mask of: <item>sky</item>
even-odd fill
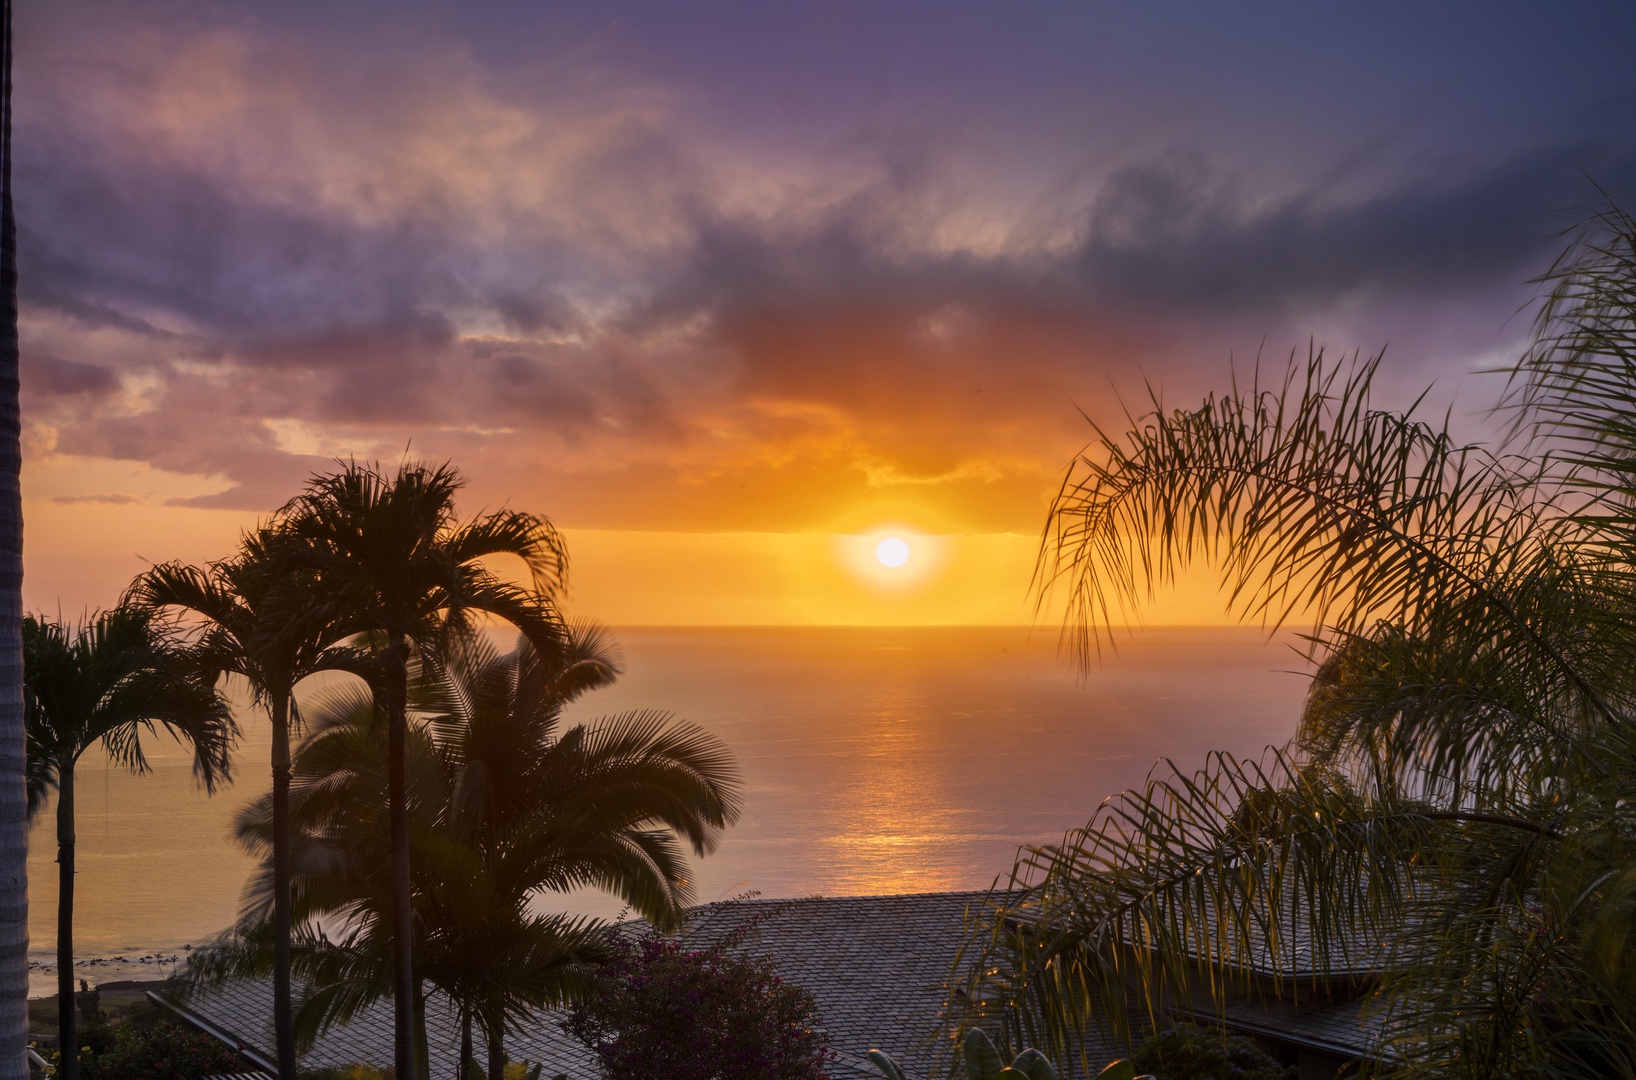
[[[1318,346],[1333,354],[1385,351],[1381,394],[1401,406],[1421,392],[1480,435],[1503,367],[1526,343],[1536,278],[1605,195],[1636,206],[1636,9],[1627,5],[990,2],[739,3],[123,0],[18,4],[15,68],[15,179],[20,248],[27,606],[70,614],[105,605],[150,561],[212,559],[337,459],[454,461],[468,478],[463,513],[510,507],[544,514],[566,533],[574,560],[569,610],[615,624],[1020,623],[1035,617],[1029,577],[1050,497],[1096,421],[1116,430],[1155,393],[1171,408]],[[1211,575],[1201,570],[1142,613],[1149,622],[1215,622],[1224,617]],[[907,539],[911,557],[896,569],[873,557],[885,536]]]

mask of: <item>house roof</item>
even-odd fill
[[[866,1056],[871,1049],[885,1050],[912,1076],[931,1076],[948,1047],[948,1023],[944,1011],[951,985],[966,976],[954,966],[969,915],[977,915],[989,893],[947,892],[883,896],[721,901],[690,910],[683,939],[700,947],[726,942],[746,927],[733,951],[772,956],[780,977],[813,993],[831,1046],[840,1055],[831,1072],[838,1078],[879,1078]],[[169,991],[162,1002],[224,1038],[245,1045],[268,1059],[272,1050],[270,981],[240,981],[185,997]],[[1357,1005],[1282,1008],[1275,1004],[1234,1006],[1228,1024],[1297,1043],[1361,1053],[1368,1040],[1359,1030]],[[303,1058],[303,1065],[383,1064],[392,1058],[391,1002],[382,1002],[323,1034]],[[560,1016],[547,1012],[506,1040],[510,1057],[543,1064],[544,1077],[566,1072],[573,1080],[588,1080],[598,1072],[588,1050],[560,1030]],[[428,1004],[427,1019],[432,1075],[450,1075],[455,1069],[459,1035],[452,1010],[438,994]],[[1129,1052],[1109,1039],[1091,1039],[1084,1048],[1086,1061],[1105,1062]]]

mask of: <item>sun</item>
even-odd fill
[[[875,548],[875,557],[881,565],[890,568],[902,567],[908,560],[910,556],[910,547],[904,539],[894,536],[888,536],[880,541]]]
[[[908,522],[883,522],[868,531],[833,534],[834,550],[838,561],[861,583],[877,591],[881,597],[915,593],[938,580],[949,555],[947,537],[923,532]]]

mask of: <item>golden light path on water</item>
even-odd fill
[[[744,778],[745,813],[714,854],[698,865],[696,897],[704,902],[755,890],[765,896],[848,895],[983,888],[1009,869],[1018,844],[1054,841],[1084,821],[1106,795],[1141,781],[1160,756],[1195,766],[1212,747],[1249,755],[1291,737],[1306,680],[1288,672],[1302,665],[1283,643],[1267,644],[1258,630],[1153,630],[1135,636],[1082,684],[1055,649],[1055,631],[1017,628],[762,628],[622,630],[628,673],[615,687],[589,696],[571,710],[575,721],[635,708],[666,708],[713,731],[732,748]],[[92,760],[80,769],[77,940],[81,959],[124,957],[124,964],[85,964],[77,973],[93,982],[162,974],[162,966],[130,961],[203,943],[232,922],[250,865],[229,838],[237,808],[265,791],[269,741],[265,722],[248,713],[235,786],[210,800],[193,787],[185,754],[163,740],[153,743],[154,775],[134,779]],[[52,813],[35,820],[29,861],[34,994],[51,993],[56,891]],[[558,901],[603,916],[617,913],[619,902],[591,894]]]

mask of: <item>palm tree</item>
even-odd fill
[[[29,1074],[25,1057],[27,1026],[27,969],[26,796],[19,780],[26,771],[21,630],[22,611],[22,542],[20,420],[16,224],[12,197],[11,110],[12,10],[10,0],[0,2],[0,1034],[0,1080],[21,1080]]]
[[[334,621],[334,615],[307,602],[312,582],[279,555],[279,537],[266,529],[244,536],[239,555],[201,568],[173,562],[156,566],[140,577],[134,591],[137,603],[194,617],[199,622],[194,649],[213,681],[227,672],[245,678],[272,721],[272,850],[274,1031],[280,1080],[295,1080],[297,1061],[292,1015],[290,960],[291,939],[289,837],[290,731],[296,713],[294,687],[311,674],[337,670],[365,674],[365,655],[358,649],[335,644],[347,636],[347,626]]]
[[[1397,1069],[1430,1075],[1636,1075],[1636,598],[1636,221],[1613,207],[1597,217],[1550,272],[1535,345],[1517,366],[1507,398],[1518,442],[1497,451],[1456,443],[1445,426],[1374,407],[1369,390],[1380,359],[1337,364],[1317,353],[1272,387],[1253,382],[1188,412],[1155,406],[1120,439],[1104,433],[1075,463],[1051,509],[1036,582],[1067,591],[1069,639],[1088,663],[1110,622],[1195,557],[1216,560],[1237,610],[1272,624],[1309,612],[1321,625],[1312,642],[1319,668],[1296,745],[1253,763],[1215,754],[1197,775],[1172,770],[1107,805],[1061,844],[1027,850],[970,946],[980,954],[972,1000],[999,1013],[1012,1035],[1067,1050],[1087,1025],[1103,1019],[1124,1030],[1170,995],[1247,989],[1252,968],[1288,976],[1300,962],[1334,973],[1363,962],[1386,971],[1377,993]]]
[[[674,925],[693,894],[680,839],[701,856],[713,849],[722,829],[738,817],[737,778],[726,748],[712,736],[661,713],[634,712],[559,732],[562,709],[585,692],[613,682],[619,671],[610,646],[599,627],[575,627],[569,649],[543,657],[523,639],[510,654],[500,655],[486,638],[466,634],[452,640],[417,696],[449,781],[445,828],[471,852],[504,903],[521,908],[534,893],[592,886],[617,894],[636,912],[660,926]],[[499,963],[464,1007],[480,1021],[488,1043],[491,1076],[504,1061],[503,1038],[509,1017],[506,965]]]
[[[542,654],[562,649],[564,628],[553,602],[566,574],[566,552],[559,535],[544,518],[504,509],[459,525],[453,501],[462,481],[453,467],[404,464],[390,480],[373,467],[348,462],[339,472],[312,478],[305,492],[279,511],[274,528],[298,547],[297,565],[316,576],[313,602],[317,613],[384,637],[380,690],[386,718],[393,907],[395,1056],[397,1076],[416,1076],[413,1007],[419,991],[413,976],[409,816],[404,774],[408,672],[412,649],[428,652],[450,633],[470,626],[478,617],[497,617],[513,623]],[[520,558],[530,574],[532,589],[508,584],[483,563],[496,555]]]
[[[59,1034],[63,1075],[73,1080],[78,1074],[74,996],[72,927],[75,865],[75,765],[83,753],[99,743],[112,759],[138,773],[149,771],[140,736],[159,725],[192,748],[194,773],[209,792],[230,779],[230,749],[237,731],[223,698],[199,677],[195,663],[168,643],[162,626],[153,612],[123,603],[77,629],[33,617],[24,618],[25,709],[28,744],[27,796],[30,814],[43,808],[52,787],[57,791],[57,835],[59,874],[58,937]]]
[[[736,779],[726,750],[714,737],[660,714],[632,713],[559,732],[561,708],[585,690],[610,681],[617,669],[595,629],[578,633],[567,650],[543,662],[525,641],[504,657],[479,636],[452,639],[447,661],[424,666],[410,688],[419,722],[408,730],[405,770],[413,849],[417,974],[447,995],[486,1035],[491,1076],[504,1062],[504,1033],[532,1008],[560,1001],[577,988],[582,969],[605,951],[595,924],[530,913],[530,902],[541,893],[591,885],[609,889],[658,924],[673,925],[692,893],[678,838],[703,855],[737,814]],[[372,700],[359,690],[331,694],[312,719],[311,732],[297,752],[293,798],[296,915],[309,929],[297,951],[297,966],[314,988],[300,1010],[297,1026],[308,1033],[349,1016],[389,992],[391,880],[380,824],[387,810],[386,745]],[[239,837],[264,863],[253,883],[239,946],[212,959],[215,975],[256,970],[264,954],[271,810],[265,798],[240,815]],[[424,994],[414,999],[417,1039],[424,1039]],[[333,941],[310,929],[320,923],[342,929]]]

